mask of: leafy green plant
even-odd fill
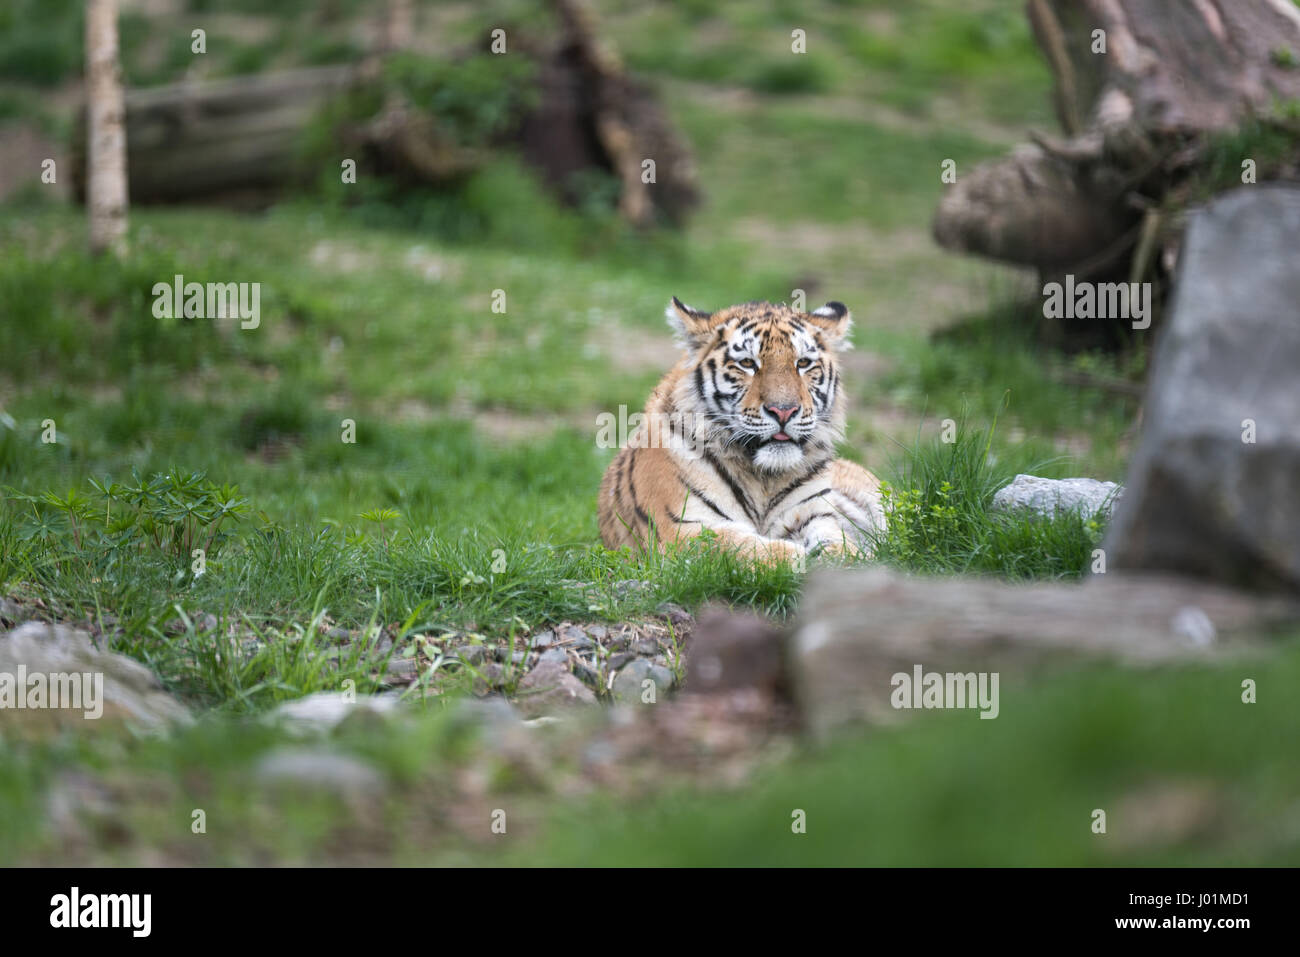
[[[386,553],[388,552],[389,542],[386,530],[386,523],[395,521],[401,517],[400,512],[391,508],[381,508],[368,510],[360,514],[361,519],[378,524],[380,537]]]
[[[387,87],[400,93],[419,109],[426,111],[463,146],[485,145],[505,132],[536,98],[536,87],[532,82],[534,72],[531,63],[522,57],[502,57],[485,53],[458,60],[406,54],[395,55],[385,64],[384,82]]]
[[[876,538],[876,558],[912,571],[927,573],[984,572],[1014,579],[1079,577],[1103,531],[1097,517],[1064,513],[1049,517],[991,512],[993,494],[1020,472],[1036,472],[1048,463],[1030,461],[1022,454],[997,457],[991,453],[996,421],[986,429],[970,428],[964,418],[958,422],[950,443],[940,438],[908,451],[893,480],[881,483],[887,527]]]
[[[10,499],[28,506],[31,513],[23,528],[22,538],[55,540],[69,535],[78,554],[93,545],[107,553],[151,548],[186,561],[195,548],[202,548],[206,556],[215,555],[228,536],[225,525],[248,511],[248,501],[239,495],[237,486],[215,484],[201,472],[184,473],[176,469],[145,479],[134,472],[130,483],[124,484],[88,480],[99,501],[74,487],[62,496],[49,490],[33,495],[11,488],[6,490]]]

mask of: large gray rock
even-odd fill
[[[1116,510],[1105,547],[1110,567],[1176,570],[1245,587],[1300,591],[1300,188],[1251,185],[1222,197],[1192,216],[1184,242],[1168,321],[1156,350],[1142,434],[1133,457],[1123,500]],[[1254,443],[1243,440],[1253,422]]]
[[[821,734],[853,720],[895,721],[904,713],[890,700],[896,689],[895,676],[922,673],[999,675],[1000,687],[1089,659],[1146,664],[1213,657],[1253,647],[1259,636],[1280,625],[1300,620],[1300,603],[1281,597],[1262,597],[1196,581],[1169,576],[1104,574],[1080,583],[1009,584],[980,578],[917,578],[879,567],[867,569],[817,570],[809,577],[788,651],[797,699],[808,727]]]
[[[1018,474],[1013,481],[996,492],[991,507],[997,511],[1028,511],[1049,517],[1061,512],[1075,512],[1088,518],[1099,513],[1107,515],[1122,489],[1117,483],[1087,478],[1050,479],[1026,474]]]
[[[186,722],[190,717],[188,710],[165,690],[156,675],[140,662],[117,653],[96,648],[86,632],[59,624],[29,622],[0,637],[0,719],[8,729],[20,725],[31,729],[76,727],[90,729],[125,722],[142,729],[161,729],[174,722]],[[76,681],[81,699],[79,707],[51,707],[53,696],[46,697],[46,706],[38,708],[16,707],[3,696],[24,690],[18,680],[21,674],[28,691],[39,674],[49,687],[52,675],[89,676]],[[60,687],[68,691],[73,686],[60,681]]]

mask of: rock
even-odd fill
[[[201,633],[213,632],[218,628],[219,622],[218,618],[214,615],[210,613],[203,613],[197,617],[194,623],[196,632]]]
[[[27,616],[19,604],[7,598],[0,598],[0,624],[15,625],[25,620]]]
[[[608,635],[608,631],[605,626],[598,624],[594,624],[586,627],[587,634],[598,643],[605,641]]]
[[[491,733],[503,733],[522,725],[519,713],[509,701],[499,695],[489,695],[481,698],[461,698],[452,708],[451,719],[454,723],[477,726]]]
[[[473,665],[479,665],[483,663],[487,653],[484,645],[468,644],[458,646],[454,649],[453,654],[466,664]]]
[[[557,725],[561,725],[564,723],[562,718],[544,715],[536,718],[526,720],[522,722],[523,726],[530,729],[541,728]]]
[[[785,635],[781,630],[763,618],[750,614],[735,614],[713,608],[702,615],[694,634],[692,655],[687,659],[686,690],[691,693],[708,693],[748,688],[755,688],[772,693],[784,694],[789,688],[785,660]]]
[[[520,680],[516,690],[517,703],[521,711],[529,718],[596,703],[596,698],[593,692],[568,670],[567,665],[553,660],[542,661]]]
[[[608,666],[611,671],[616,671],[637,657],[634,653],[628,652],[620,652],[612,655],[608,662]]]
[[[614,682],[612,690],[617,701],[635,703],[644,701],[644,693],[648,690],[644,684],[647,679],[653,682],[655,687],[654,703],[662,701],[674,685],[674,677],[671,671],[646,659],[636,659],[620,670]]]
[[[343,692],[318,692],[313,694],[281,704],[268,715],[268,720],[281,723],[291,732],[301,734],[320,733],[330,731],[353,713],[360,712],[382,715],[393,711],[398,706],[399,698],[397,694],[368,695],[352,696]]]
[[[63,841],[73,840],[85,843],[106,838],[129,839],[130,833],[124,823],[121,802],[101,778],[77,769],[70,769],[58,773],[46,796],[45,807],[49,822]]]
[[[495,662],[488,662],[478,668],[473,682],[475,693],[483,695],[494,689],[501,687],[504,682],[504,666]]]
[[[572,673],[584,683],[599,692],[601,685],[601,678],[594,661],[589,663],[580,656],[575,656],[571,661]]]
[[[1241,587],[1300,592],[1300,312],[1300,275],[1293,252],[1300,247],[1300,188],[1261,184],[1233,191],[1192,214],[1182,247],[1169,317],[1156,348],[1142,431],[1131,462],[1124,499],[1115,513],[1104,548],[1110,567],[1177,571]]]
[[[672,624],[677,627],[689,627],[693,621],[692,615],[679,605],[671,602],[664,602],[657,607],[656,614],[666,618]]]
[[[582,651],[592,648],[595,643],[582,628],[570,625],[564,627],[559,634],[560,642],[567,648],[571,650]]]
[[[1086,518],[1099,514],[1108,516],[1114,502],[1122,492],[1122,487],[1113,482],[1104,482],[1089,478],[1050,479],[1026,474],[1018,474],[1013,481],[996,492],[992,502],[992,509],[996,511],[1030,511],[1046,517],[1065,512],[1073,512]]]
[[[538,664],[547,663],[558,663],[567,669],[569,660],[567,652],[561,648],[550,648],[542,653],[538,659]]]
[[[351,634],[349,630],[343,627],[335,626],[328,630],[325,637],[333,641],[346,641],[351,639]]]
[[[650,581],[631,579],[629,580],[621,580],[614,582],[613,586],[616,597],[622,599],[653,589],[653,585]]]
[[[659,653],[659,645],[653,637],[641,636],[632,641],[630,649],[634,654],[642,656],[652,656]]]
[[[979,579],[912,578],[884,568],[815,571],[810,575],[789,650],[797,699],[808,727],[820,734],[853,720],[895,720],[906,713],[893,707],[894,676],[937,673],[998,675],[1001,688],[1032,674],[1095,659],[1141,664],[1201,659],[1252,647],[1260,635],[1300,619],[1300,603],[1239,592],[1188,579],[1107,573],[1081,585],[1055,583],[1011,584]],[[698,647],[691,660],[692,674],[703,665]]]
[[[295,748],[281,748],[264,755],[254,768],[254,777],[263,784],[296,786],[313,790],[322,789],[344,796],[362,796],[373,795],[383,790],[383,779],[375,768],[355,757],[323,750]]]
[[[545,630],[538,633],[532,640],[531,647],[535,649],[545,649],[551,647],[555,641],[555,635],[553,631],[549,630]]]
[[[123,722],[145,729],[160,730],[173,723],[190,721],[189,711],[165,690],[156,675],[143,664],[123,655],[96,648],[86,632],[58,624],[28,622],[0,638],[0,718],[8,728],[18,727],[36,730],[76,727],[90,729]],[[24,704],[36,703],[32,695],[38,674],[46,695],[44,708],[17,707],[20,697]],[[71,684],[58,678],[59,704],[74,706],[54,707],[55,688],[50,676],[91,676]],[[6,701],[5,688],[13,698]]]
[[[412,677],[418,673],[418,661],[414,657],[408,658],[393,656],[388,661],[386,672],[388,676],[397,678]]]

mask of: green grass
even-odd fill
[[[799,577],[690,552],[666,560],[626,559],[599,548],[595,526],[594,493],[611,454],[593,443],[599,412],[639,406],[668,361],[634,364],[611,376],[624,333],[667,342],[659,313],[670,289],[704,303],[730,301],[744,267],[728,249],[701,250],[692,235],[641,238],[587,214],[561,211],[515,170],[492,173],[517,186],[508,218],[481,208],[517,230],[442,237],[357,227],[347,210],[323,211],[301,202],[256,219],[201,212],[135,212],[132,256],[125,263],[89,259],[79,250],[80,220],[60,209],[35,207],[0,232],[0,305],[28,319],[0,327],[0,372],[12,388],[0,429],[0,482],[15,489],[5,504],[0,581],[29,585],[74,616],[110,611],[150,637],[131,652],[159,656],[163,627],[180,605],[192,618],[206,612],[283,630],[308,623],[321,607],[348,623],[404,621],[418,607],[431,623],[505,629],[516,616],[534,624],[576,616],[612,618],[645,612],[664,599],[693,606],[718,597],[783,616],[795,607]],[[1078,575],[1098,530],[1081,522],[1015,522],[986,513],[993,487],[1036,465],[1055,475],[1073,468],[1044,443],[1006,436],[1014,417],[1006,414],[989,441],[961,439],[959,473],[919,440],[869,463],[897,488],[898,534],[881,545],[886,559],[911,570],[980,570],[1016,579]],[[109,484],[174,471],[237,487],[254,511],[225,529],[233,538],[197,580],[188,571],[187,549],[147,548],[122,571],[122,548],[75,538],[52,507],[12,496],[92,494],[91,479]],[[972,432],[1002,411],[1007,391],[1032,393],[1043,380],[1029,341],[972,347],[903,342],[921,361],[889,382],[848,384],[869,400],[910,389],[917,408],[971,409]],[[180,272],[188,280],[261,281],[261,326],[153,318],[151,289]],[[930,522],[944,479],[962,497],[958,521]],[[589,221],[611,230],[608,248],[594,256],[579,226]],[[382,543],[362,515],[377,508],[398,512]],[[618,599],[617,581],[652,579],[653,592]],[[562,582],[594,582],[595,608]],[[492,290],[507,292],[506,312],[491,311]],[[495,416],[510,429],[496,438],[482,430]],[[44,422],[53,419],[59,441],[43,443]],[[507,557],[504,573],[488,572],[499,549]],[[682,262],[691,262],[693,281],[681,289]],[[355,443],[344,442],[344,420],[355,421]],[[540,238],[552,222],[573,228]],[[1062,409],[1046,430],[1069,419]]]
[[[1028,521],[1023,515],[999,513],[991,510],[994,494],[1021,472],[1043,475],[1060,463],[1031,459],[1030,450],[1022,446],[1006,457],[996,458],[990,454],[996,428],[970,429],[964,421],[953,420],[953,433],[909,450],[885,474],[893,473],[883,486],[887,526],[876,547],[877,559],[910,571],[932,574],[959,573],[987,573],[1018,581],[1081,577],[1102,535],[1102,519],[1090,514],[1063,514]]]

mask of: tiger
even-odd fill
[[[722,547],[762,562],[801,562],[805,556],[822,552],[870,558],[873,540],[885,527],[880,480],[866,468],[834,454],[836,443],[844,438],[845,402],[836,355],[847,348],[852,317],[846,305],[834,300],[807,314],[784,304],[754,301],[707,312],[685,305],[674,295],[665,313],[683,356],[652,391],[639,422],[603,475],[598,498],[598,526],[606,547],[664,550],[670,542],[706,537]]]

